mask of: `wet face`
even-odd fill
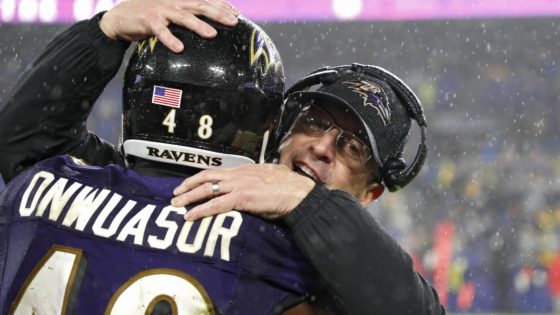
[[[282,143],[279,149],[280,157],[280,163],[303,175],[307,176],[331,189],[339,189],[350,193],[360,200],[366,198],[371,186],[367,182],[370,171],[360,159],[348,158],[359,152],[359,145],[364,145],[365,140],[360,137],[351,138],[351,134],[360,135],[361,123],[348,110],[337,105],[327,104],[318,104],[319,110],[325,112],[334,122],[337,127],[330,128],[327,132],[321,132],[313,133],[298,127],[298,122],[292,129],[290,134]],[[321,117],[319,113],[312,113],[313,107],[310,111],[313,117]],[[306,123],[317,123],[316,120],[307,120]],[[346,130],[340,139],[341,129]]]

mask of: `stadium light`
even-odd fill
[[[37,0],[21,0],[19,4],[18,10],[18,14],[19,20],[25,23],[33,22],[35,21],[37,16],[38,6]]]
[[[8,22],[13,20],[15,13],[16,4],[15,0],[3,0],[0,7],[2,20]]]
[[[56,21],[58,12],[57,9],[57,4],[56,0],[41,0],[40,4],[39,5],[39,20],[42,22],[48,23],[52,23]]]
[[[362,0],[333,0],[332,7],[334,11],[336,16],[341,19],[352,19],[357,17],[362,11],[363,5]]]

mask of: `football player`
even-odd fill
[[[86,119],[96,98],[118,69],[129,43],[108,38],[99,26],[103,13],[90,20],[77,23],[56,38],[26,72],[0,113],[2,155],[0,165],[4,179],[9,182],[0,199],[0,314],[266,314],[282,312],[311,292],[316,281],[316,274],[306,261],[282,223],[266,221],[254,216],[233,211],[193,223],[182,220],[187,208],[171,206],[172,190],[184,177],[203,169],[254,163],[264,158],[267,135],[271,131],[273,118],[280,108],[284,86],[282,63],[274,44],[263,30],[249,20],[235,17],[229,10],[212,8],[237,20],[226,25],[199,20],[216,30],[215,38],[209,41],[180,26],[169,26],[168,33],[187,47],[178,54],[163,46],[161,36],[141,41],[134,49],[126,70],[123,88],[123,122],[122,151],[104,142],[86,129]],[[191,1],[193,6],[208,5],[207,1]],[[125,7],[135,2],[122,2]]]

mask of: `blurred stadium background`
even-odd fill
[[[435,286],[448,310],[454,313],[530,314],[560,313],[560,73],[558,64],[560,51],[560,0],[422,0],[332,0],[312,1],[290,0],[233,0],[245,15],[259,22],[272,38],[282,54],[289,84],[317,67],[358,62],[382,66],[403,78],[418,94],[426,108],[429,125],[429,154],[427,164],[415,182],[398,194],[387,194],[370,208],[371,212],[414,257],[417,267]],[[16,80],[47,43],[70,23],[87,18],[116,4],[116,0],[0,0],[0,102],[4,102]],[[116,144],[120,130],[121,72],[103,94],[88,122],[90,129]],[[409,160],[413,155],[419,136],[413,130]]]

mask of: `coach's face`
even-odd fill
[[[328,104],[320,104],[315,111],[314,107],[309,111],[312,118],[296,120],[290,134],[282,143],[279,148],[280,158],[280,163],[303,175],[311,178],[317,182],[325,185],[330,189],[337,189],[345,191],[353,195],[365,206],[377,198],[383,190],[383,186],[376,184],[368,184],[368,176],[371,172],[366,165],[348,156],[343,149],[344,143],[339,136],[342,128],[347,133],[343,136],[357,133],[361,126],[352,115],[339,106]],[[336,126],[325,132],[314,132],[308,128],[309,124],[315,123],[325,112]],[[299,124],[308,123],[307,127],[298,124],[299,120]],[[347,147],[353,142],[346,142]]]

